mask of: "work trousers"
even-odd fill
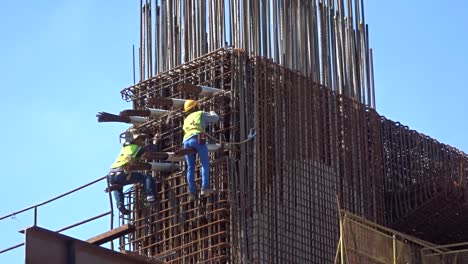
[[[130,175],[124,172],[120,167],[116,169],[111,169],[108,175],[110,184],[118,184],[123,186],[129,184],[142,183],[148,196],[155,195],[152,178],[151,176],[138,172],[131,172]],[[122,187],[113,192],[117,205],[118,206],[124,206],[124,198],[123,189]]]
[[[210,185],[210,179],[209,160],[208,149],[206,144],[199,144],[198,141],[197,135],[195,135],[183,142],[183,148],[190,148],[195,149],[200,159],[201,167],[202,189],[208,189]],[[187,175],[186,175],[190,193],[195,194],[197,193],[195,182],[196,154],[192,154],[188,155],[185,155],[187,166]]]

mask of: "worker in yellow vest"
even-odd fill
[[[155,201],[155,195],[152,178],[151,176],[138,172],[126,171],[125,166],[131,162],[139,158],[146,150],[144,146],[146,134],[134,132],[132,133],[126,133],[125,142],[116,160],[112,165],[108,175],[110,184],[122,185],[118,190],[114,190],[114,195],[117,205],[117,207],[122,214],[129,214],[130,212],[124,207],[124,201],[123,186],[129,184],[142,183],[145,189],[147,196],[147,201],[151,203]]]
[[[206,112],[200,110],[197,102],[193,100],[187,100],[184,104],[184,111],[185,117],[183,127],[184,134],[183,141],[183,148],[192,148],[198,153],[201,164],[201,174],[202,182],[201,195],[204,196],[209,195],[215,191],[211,188],[210,189],[209,160],[208,149],[206,145],[205,130],[208,124],[220,121],[218,115],[214,111]],[[195,185],[195,170],[196,154],[190,154],[185,156],[187,164],[187,181],[189,188],[189,198],[192,202],[196,199],[197,189]]]

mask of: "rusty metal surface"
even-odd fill
[[[372,51],[369,46],[369,31],[365,21],[363,2],[358,0],[343,1],[301,0],[290,1],[278,0],[233,0],[159,1],[141,0],[140,5],[140,40],[138,66],[140,83],[204,56],[221,48],[229,47],[246,52],[250,56],[261,56],[311,78],[316,82],[375,109],[374,80],[372,68]]]
[[[139,184],[126,191],[126,203],[132,215],[120,217],[120,225],[133,224],[136,230],[120,239],[120,250],[161,259],[169,263],[330,263],[334,261],[339,234],[337,199],[343,208],[366,219],[438,244],[468,241],[468,229],[461,228],[468,220],[467,191],[468,155],[379,115],[375,109],[372,51],[369,47],[369,37],[361,1],[287,1],[279,0],[153,1],[140,1],[141,18],[139,58],[139,82],[121,91],[122,98],[133,103],[134,109],[121,113],[125,116],[143,115],[148,117],[144,123],[135,126],[156,139],[161,152],[177,152],[181,149],[183,115],[179,99],[196,99],[205,111],[215,110],[220,116],[221,122],[210,126],[206,132],[222,141],[237,142],[246,139],[250,128],[256,128],[256,139],[244,145],[224,146],[220,151],[210,154],[211,186],[218,190],[215,194],[193,202],[189,201],[184,169],[152,172],[159,198],[155,204],[147,204],[144,192]],[[148,108],[156,105],[168,111],[160,117],[152,117]],[[201,93],[202,85],[223,91],[207,96]],[[359,227],[351,231],[364,242],[366,234]],[[150,164],[143,163],[135,169],[149,170]],[[153,155],[150,159],[164,159],[167,155]],[[363,263],[359,255],[354,262]],[[422,259],[412,256],[416,264]],[[363,244],[370,247],[373,239]]]
[[[451,240],[455,236],[466,240],[468,236],[455,228],[468,216],[464,209],[467,155],[378,115],[375,109],[372,51],[369,47],[369,36],[361,1],[266,1],[141,1],[140,54],[139,60],[140,82],[121,91],[122,99],[133,102],[134,110],[144,110],[155,105],[170,112],[136,126],[152,136],[158,135],[161,151],[174,152],[181,148],[183,115],[180,104],[176,106],[173,99],[196,99],[205,111],[213,110],[220,114],[222,121],[208,128],[208,133],[221,140],[234,142],[246,139],[249,129],[256,128],[257,136],[253,142],[232,147],[210,154],[212,186],[218,190],[217,194],[193,203],[188,201],[184,169],[167,172],[152,172],[157,184],[159,202],[152,206],[144,204],[144,193],[139,186],[129,190],[126,197],[133,214],[128,218],[122,218],[122,224],[134,223],[137,231],[121,240],[120,248],[152,256],[163,256],[168,263],[333,263],[338,236],[338,220],[337,197],[344,209],[382,225],[389,225],[408,233],[419,225],[418,234],[435,242]],[[218,88],[224,92],[205,97],[200,91],[201,86]],[[445,205],[457,199],[455,214]],[[426,220],[436,216],[440,219],[433,224]],[[438,228],[440,232],[430,232],[432,228]]]
[[[44,264],[42,263],[55,264],[73,263],[76,264],[105,264],[116,263],[127,264],[150,263],[163,263],[157,260],[145,257],[141,257],[126,255],[76,239],[44,229],[37,227],[26,228],[26,238],[25,249],[26,247],[25,260],[25,264]]]
[[[435,210],[434,204],[449,211],[447,204],[462,199],[461,192],[466,183],[466,155],[452,148],[382,117],[374,110],[353,99],[326,88],[300,73],[263,58],[249,56],[244,52],[227,50],[217,51],[122,91],[133,99],[136,109],[143,109],[151,98],[166,98],[197,99],[205,110],[216,110],[222,117],[223,122],[209,127],[208,133],[227,141],[239,141],[245,139],[250,128],[255,127],[258,135],[252,143],[225,149],[222,153],[211,154],[211,181],[218,193],[195,203],[189,202],[184,171],[160,172],[154,174],[158,188],[159,203],[151,207],[143,203],[145,194],[140,188],[132,189],[127,196],[127,201],[131,204],[132,216],[122,222],[135,222],[136,232],[120,242],[122,248],[148,255],[164,255],[168,263],[200,262],[215,263],[298,263],[331,263],[334,259],[338,234],[337,196],[344,209],[382,225],[391,225],[406,233],[423,223],[425,232],[437,227],[441,231],[430,233],[435,239],[434,243],[453,239],[453,233],[468,240],[464,231],[456,231],[457,226],[468,214],[460,208],[458,218],[448,213],[441,218],[441,222],[430,223],[437,211],[427,213],[424,205]],[[182,109],[166,106],[172,113],[138,126],[152,134],[159,133],[162,151],[173,151],[180,149],[182,140]],[[226,92],[205,98],[197,93],[179,92],[179,84],[189,82],[221,89]],[[455,185],[451,182],[455,179],[464,179]]]
[[[108,231],[92,238],[91,238],[85,241],[87,242],[96,245],[101,245],[111,241],[124,235],[130,233],[134,231],[134,226],[128,224],[126,225],[120,226],[114,229]]]
[[[466,181],[468,176],[468,160],[466,154],[450,146],[441,143],[427,136],[410,129],[397,122],[382,118],[382,134],[385,140],[383,144],[384,150],[384,168],[386,175],[385,181],[388,224],[401,231],[435,243],[444,244],[468,241],[468,232],[464,229],[459,227],[468,221],[468,197]]]
[[[197,98],[204,109],[218,111],[224,121],[211,127],[207,133],[227,141],[239,141],[246,138],[250,127],[256,128],[258,137],[252,142],[211,156],[212,186],[218,190],[217,194],[193,203],[189,202],[184,172],[156,173],[159,203],[152,207],[143,204],[144,194],[139,188],[130,192],[127,199],[132,206],[132,215],[129,221],[134,221],[137,231],[120,244],[122,248],[154,255],[173,253],[164,259],[169,263],[200,262],[218,263],[265,262],[271,263],[332,261],[338,236],[336,193],[343,202],[344,207],[379,223],[384,221],[384,208],[383,175],[379,165],[382,161],[381,152],[380,119],[376,112],[352,99],[338,94],[316,83],[310,78],[260,57],[250,57],[240,51],[219,50],[202,58],[132,87],[124,91],[134,102],[136,109],[143,109],[152,97]],[[162,150],[169,151],[180,148],[182,140],[181,126],[183,119],[181,109],[175,109],[171,116],[154,119],[138,127],[152,134],[159,133]],[[196,93],[181,93],[177,86],[190,81],[195,85],[205,85],[222,89],[227,92],[205,98]],[[198,78],[193,78],[196,71]]]

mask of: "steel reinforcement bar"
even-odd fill
[[[314,81],[331,89],[354,99],[375,109],[374,80],[372,65],[372,51],[369,46],[369,31],[365,19],[363,1],[357,0],[297,0],[293,1],[275,0],[183,0],[175,1],[155,0],[140,0],[140,40],[138,60],[139,82],[150,79],[162,72],[167,72],[181,65],[195,60],[221,48],[230,47],[244,50],[249,56],[261,56],[286,67],[300,72]]]
[[[401,124],[382,117],[381,124],[382,128],[385,183],[387,216],[387,223],[398,230],[423,239],[439,244],[445,244],[463,242],[468,239],[468,231],[457,228],[468,220],[468,209],[466,205],[468,198],[467,186],[468,168],[468,159],[466,154],[450,146],[441,143],[425,135],[419,133]]]
[[[378,114],[364,105],[321,86],[311,79],[271,61],[258,57],[251,57],[239,50],[219,50],[197,62],[188,63],[123,91],[132,98],[136,109],[143,109],[151,97],[197,98],[207,110],[215,110],[223,116],[223,123],[210,128],[210,133],[226,141],[238,141],[246,138],[250,128],[257,129],[257,136],[253,143],[228,148],[212,157],[212,185],[219,190],[216,195],[192,203],[188,202],[184,172],[159,173],[155,176],[159,193],[159,203],[151,208],[143,204],[144,198],[138,190],[130,193],[129,200],[133,207],[133,218],[137,230],[121,247],[147,255],[174,253],[164,259],[172,264],[187,261],[243,262],[247,261],[270,262],[331,260],[334,255],[338,232],[336,198],[337,193],[346,208],[380,223],[384,221],[383,176],[379,166],[382,157],[371,153],[382,153]],[[174,109],[172,116],[154,119],[139,127],[160,135],[163,149],[180,149],[182,116],[179,109]],[[225,93],[206,98],[176,90],[181,82],[220,88]]]
[[[248,56],[244,51],[223,49],[206,55],[200,60],[185,64],[125,90],[133,100],[136,109],[144,109],[151,98],[196,98],[206,110],[215,110],[223,117],[222,122],[209,128],[208,133],[226,141],[239,141],[245,139],[250,128],[255,128],[258,134],[252,143],[226,148],[220,152],[211,154],[211,183],[219,191],[212,196],[189,203],[184,170],[153,173],[157,184],[159,202],[154,207],[144,204],[144,195],[139,188],[131,190],[127,196],[133,213],[128,220],[135,223],[136,231],[121,243],[122,248],[155,257],[163,255],[168,263],[200,262],[217,263],[245,263],[249,262],[274,263],[297,262],[317,263],[333,261],[338,239],[338,220],[337,197],[343,208],[374,222],[385,225],[399,224],[399,231],[420,224],[420,214],[428,203],[443,205],[452,202],[452,198],[463,199],[444,184],[457,180],[453,190],[460,190],[466,186],[466,154],[380,116],[377,112],[353,99],[321,86],[310,78],[265,58]],[[139,127],[159,136],[162,150],[174,151],[181,147],[183,117],[180,109],[166,106],[173,111],[169,115],[152,119]],[[177,90],[182,82],[219,88],[224,92],[207,97]],[[460,223],[467,215],[465,211],[457,211],[461,217],[442,220],[446,231],[456,228],[449,223]],[[444,232],[439,232],[437,239],[449,239]]]

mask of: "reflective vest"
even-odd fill
[[[184,141],[194,135],[200,134],[205,131],[201,124],[201,118],[203,111],[197,111],[190,114],[185,118],[183,126],[184,135],[183,140]]]
[[[112,165],[111,168],[116,168],[121,167],[128,163],[131,159],[136,158],[136,156],[142,147],[138,145],[134,144],[127,144],[129,145],[124,145],[120,152],[120,153],[116,160]]]

